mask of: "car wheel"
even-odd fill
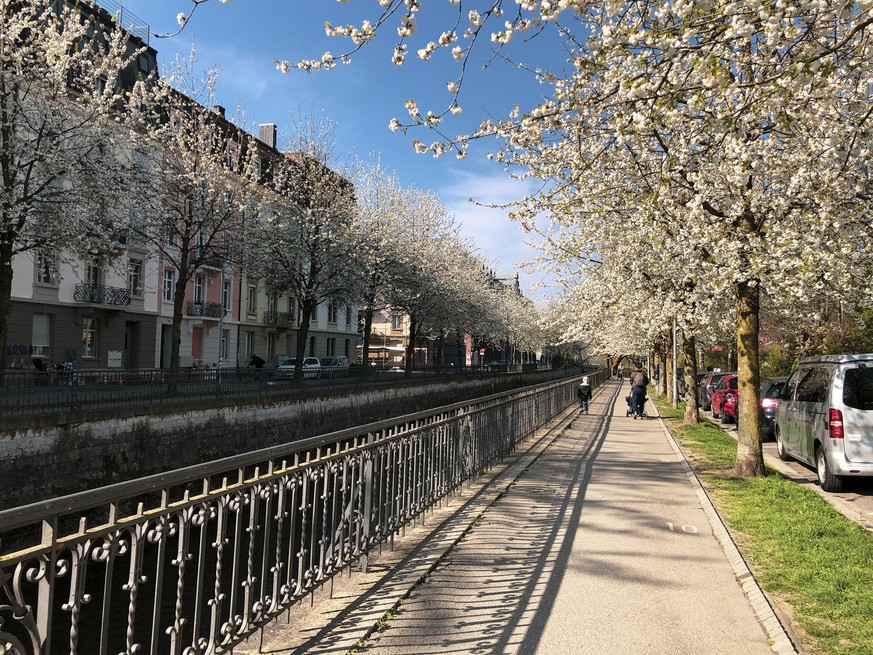
[[[776,446],[777,454],[780,460],[785,461],[789,461],[792,459],[786,450],[783,436],[782,436],[781,432],[777,427],[776,432]]]
[[[821,446],[816,452],[816,468],[820,486],[824,491],[833,492],[838,492],[842,489],[843,483],[842,477],[831,473],[824,450]]]

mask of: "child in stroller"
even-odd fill
[[[632,398],[630,394],[625,397],[627,405],[626,416],[629,417],[633,415],[633,410],[631,398]],[[649,400],[647,396],[644,396],[643,401],[644,405],[643,406],[642,417],[647,419],[647,415],[645,411],[645,403]]]

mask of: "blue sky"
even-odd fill
[[[414,153],[411,143],[413,135],[428,144],[437,137],[421,129],[406,136],[387,130],[390,118],[407,119],[403,101],[414,97],[422,110],[443,110],[451,98],[445,84],[459,75],[448,49],[439,49],[430,62],[419,61],[414,52],[453,26],[452,6],[445,0],[429,0],[418,16],[418,31],[410,42],[407,63],[400,68],[389,62],[396,38],[397,19],[391,18],[372,44],[354,56],[351,65],[338,65],[333,71],[308,74],[296,70],[284,75],[275,69],[274,59],[318,58],[326,49],[338,56],[351,42],[325,36],[324,21],[337,25],[358,24],[364,16],[375,21],[378,4],[369,0],[341,3],[331,0],[233,0],[225,5],[213,0],[198,8],[184,32],[173,38],[151,38],[163,69],[171,63],[177,53],[188,56],[193,38],[202,66],[217,65],[221,70],[216,98],[232,116],[240,105],[249,123],[277,123],[280,135],[290,127],[290,112],[318,111],[335,123],[338,153],[365,158],[374,153],[406,183],[435,191],[463,225],[463,229],[501,274],[510,275],[518,269],[517,263],[531,259],[536,252],[524,243],[535,237],[526,234],[501,211],[479,207],[469,202],[471,197],[483,203],[505,202],[525,195],[525,184],[510,179],[500,166],[486,160],[485,154],[499,142],[475,144],[464,161],[447,154],[438,159]],[[502,118],[516,102],[524,109],[537,103],[543,91],[526,71],[496,60],[483,73],[485,50],[469,69],[459,102],[464,111],[443,125],[450,135],[467,131],[485,117]],[[116,0],[148,23],[152,32],[164,34],[177,31],[176,13],[191,11],[191,0]],[[538,38],[531,44],[513,44],[510,53],[560,67],[565,59],[554,39]],[[541,298],[549,291],[530,292],[530,286],[548,280],[543,274],[519,271],[522,287],[528,297]]]

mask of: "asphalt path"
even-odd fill
[[[588,415],[570,409],[559,424],[537,435],[506,464],[438,507],[371,562],[368,570],[337,578],[328,599],[318,598],[309,614],[294,611],[249,643],[233,649],[237,654],[263,652],[300,655],[357,653],[373,655],[761,655],[796,652],[674,440],[650,405],[648,420],[628,418],[621,387],[612,381],[597,392]]]

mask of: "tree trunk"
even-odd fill
[[[301,322],[298,329],[295,358],[297,363],[295,367],[292,382],[298,382],[302,381],[304,376],[303,365],[307,343],[308,336],[308,332],[314,307],[314,302],[306,300],[300,302]]]
[[[365,310],[364,317],[363,339],[362,356],[362,377],[369,377],[370,369],[369,363],[370,351],[370,341],[372,333],[373,311],[372,307],[368,305]]]
[[[172,334],[170,364],[170,370],[178,370],[180,367],[180,361],[181,335],[185,294],[188,280],[182,276],[181,271],[175,284],[173,304]]]
[[[685,408],[683,420],[684,424],[696,424],[700,422],[698,402],[696,348],[696,340],[694,334],[683,331],[683,356],[684,360],[683,371],[686,390],[685,395]]]
[[[434,363],[435,371],[438,375],[442,370],[443,357],[445,338],[445,332],[441,329],[439,332],[437,343],[437,350],[435,359]]]
[[[412,376],[412,369],[414,365],[414,352],[415,342],[418,326],[414,315],[410,315],[410,324],[408,336],[408,341],[405,360],[405,376]]]
[[[666,359],[662,348],[655,351],[655,356],[658,366],[659,373],[656,388],[657,393],[661,396],[666,396],[667,391],[666,380]]]
[[[756,280],[736,284],[736,320],[738,395],[737,415],[738,419],[738,443],[735,474],[742,477],[763,476],[765,471],[762,451],[760,414],[758,410],[759,404],[760,371],[759,366],[759,325],[760,289]]]
[[[11,291],[13,275],[12,262],[12,242],[6,239],[11,239],[11,235],[5,237],[0,249],[0,346],[2,350],[0,354],[0,372],[5,372],[7,365],[7,354],[8,350],[7,335],[8,323],[12,305],[11,298]]]

